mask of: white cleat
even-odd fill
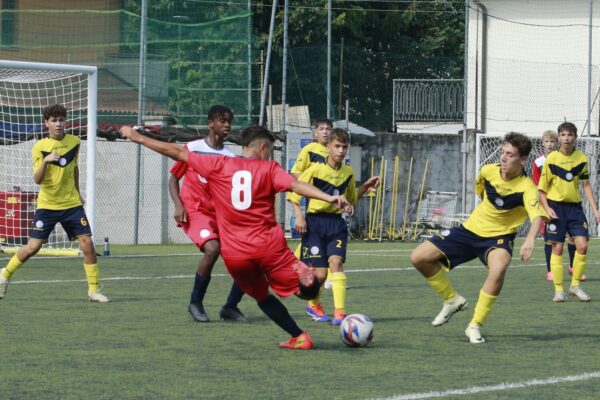
[[[565,293],[561,291],[562,292],[555,292],[555,294],[552,300],[553,302],[557,303],[564,302],[566,299]]]
[[[7,289],[9,281],[6,279],[1,276],[3,275],[1,275],[4,269],[3,267],[1,270],[0,268],[0,299],[3,299],[5,296]]]
[[[94,291],[96,292],[88,292],[88,298],[90,302],[92,302],[107,303],[111,301],[111,299],[110,298],[99,291]]]
[[[466,299],[457,293],[453,298],[443,303],[442,309],[432,322],[432,326],[440,326],[448,322],[455,313],[463,310],[467,307],[468,303]]]
[[[583,289],[578,285],[579,286],[571,286],[569,289],[569,295],[573,297],[577,297],[581,302],[588,302],[592,299],[591,298],[587,293],[585,293]]]
[[[469,324],[465,331],[466,336],[469,338],[470,343],[474,344],[478,344],[485,343],[485,339],[483,337],[480,332],[480,326],[476,324]]]

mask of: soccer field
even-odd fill
[[[414,244],[353,242],[349,244],[347,311],[369,314],[375,325],[375,337],[369,348],[347,348],[340,340],[337,327],[311,321],[304,312],[304,302],[292,297],[284,302],[301,327],[311,333],[316,347],[313,351],[285,351],[276,346],[288,336],[264,316],[252,300],[245,297],[240,307],[249,319],[247,325],[220,322],[217,315],[232,282],[219,260],[204,304],[212,321],[207,324],[193,323],[186,309],[199,254],[193,246],[112,246],[112,256],[100,258],[102,285],[114,302],[107,304],[88,303],[81,258],[33,258],[17,273],[0,305],[0,399],[369,399],[382,398],[405,399],[451,398],[488,399],[597,399],[600,386],[600,321],[599,252],[597,240],[591,243],[585,288],[592,297],[590,304],[571,300],[561,304],[552,304],[553,286],[546,281],[541,241],[537,241],[534,259],[526,266],[515,258],[508,272],[504,289],[482,332],[488,342],[482,345],[471,345],[463,334],[487,271],[476,261],[457,268],[449,275],[455,287],[470,303],[467,311],[456,314],[449,324],[434,329],[430,323],[441,307],[440,300],[408,262]],[[325,310],[332,310],[331,291],[325,290],[322,298]]]

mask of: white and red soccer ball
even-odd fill
[[[353,347],[363,347],[368,345],[373,339],[373,331],[374,327],[370,318],[363,314],[350,314],[344,318],[340,325],[340,333],[342,341],[348,346]]]

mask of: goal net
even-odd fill
[[[476,161],[477,173],[484,164],[496,163],[500,163],[500,150],[504,136],[504,134],[478,134],[476,140]],[[596,197],[600,191],[598,179],[598,173],[600,166],[600,138],[596,137],[585,137],[579,136],[577,139],[577,148],[586,154],[589,160],[590,181],[594,193]],[[544,152],[540,133],[534,135],[528,135],[533,143],[533,148],[525,167],[526,173],[531,177],[532,169],[532,162],[540,155]],[[588,221],[590,238],[598,236],[598,227],[590,207],[581,191],[582,204]],[[530,224],[525,223],[519,231],[518,237],[525,237]],[[476,199],[475,204],[480,200]]]
[[[81,194],[86,201],[86,213],[93,233],[95,225],[95,158],[97,67],[83,66],[5,61],[0,61],[0,242],[5,252],[13,252],[27,242],[34,213],[39,186],[33,181],[32,148],[35,142],[46,135],[42,112],[47,105],[62,104],[68,109],[66,132],[79,136],[82,140],[79,152],[79,178]],[[58,223],[47,244],[41,249],[43,254],[76,255],[79,251],[77,242],[70,242],[61,226]]]

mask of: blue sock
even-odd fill
[[[550,266],[550,260],[552,252],[552,245],[548,243],[545,243],[544,249],[547,267],[547,272],[549,272],[551,271]]]
[[[200,275],[196,272],[194,286],[191,295],[190,303],[202,303],[212,276],[205,277]]]
[[[257,302],[260,309],[272,320],[280,327],[287,332],[293,337],[299,336],[303,331],[298,326],[291,316],[286,308],[277,298],[270,294],[263,302]]]
[[[225,305],[224,304],[224,308],[232,308],[230,309],[237,308],[237,307],[241,300],[244,294],[244,293],[240,287],[234,282],[232,286]]]

